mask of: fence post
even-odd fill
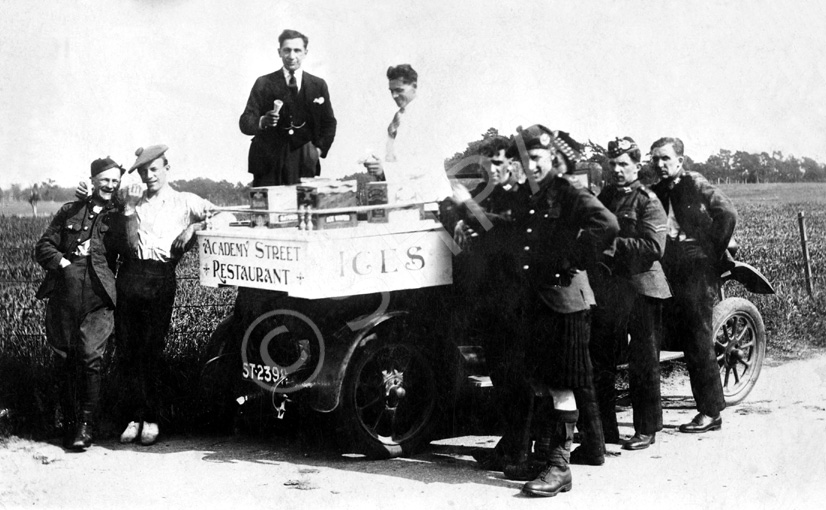
[[[811,263],[808,248],[808,239],[805,226],[805,213],[801,210],[798,214],[798,219],[804,263],[806,286],[809,296],[812,297],[813,293],[813,288],[811,278]]]

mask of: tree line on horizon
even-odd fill
[[[753,153],[720,149],[716,154],[712,154],[703,162],[693,160],[690,156],[686,156],[686,167],[702,174],[712,182],[743,183],[784,183],[807,182],[826,182],[826,165],[808,157],[797,158],[793,155],[785,155],[780,151]],[[482,148],[488,140],[500,135],[496,128],[490,127],[479,139],[468,143],[464,151],[456,153],[446,161],[446,168],[450,169],[458,164],[466,166],[468,172],[472,173],[473,163],[465,165],[463,160],[480,154]],[[584,145],[588,163],[598,163],[602,168],[605,179],[611,174],[605,148],[589,139]],[[645,165],[641,174],[641,179],[646,182],[654,182],[658,178],[649,166]],[[647,154],[642,160],[647,163]]]
[[[702,174],[712,182],[741,183],[773,183],[826,182],[826,165],[808,157],[799,158],[793,155],[785,155],[780,151],[753,153],[720,149],[717,153],[709,156],[703,163],[686,156],[686,167]],[[220,206],[246,204],[251,183],[231,183],[225,180],[216,181],[206,178],[196,178],[189,180],[178,180],[170,182],[175,189],[194,193]],[[43,201],[66,202],[74,200],[74,187],[60,187],[53,179],[27,186],[13,183],[8,189],[0,188],[0,201]],[[476,140],[469,142],[464,150],[445,160],[445,169],[458,176],[481,176],[485,173],[477,157],[485,143],[492,138],[500,135],[496,128],[491,127]],[[611,179],[605,147],[589,140],[585,143],[587,162],[601,166],[604,180]],[[645,165],[641,175],[643,182],[650,183],[656,181],[656,175],[649,166]],[[358,174],[344,178],[357,178]]]

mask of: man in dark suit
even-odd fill
[[[253,176],[253,186],[281,185],[298,184],[302,177],[314,177],[320,174],[319,158],[325,158],[334,140],[337,124],[331,104],[326,82],[322,79],[305,72],[300,67],[307,53],[308,38],[299,32],[286,29],[279,37],[279,54],[284,65],[278,71],[259,77],[253,86],[245,109],[239,120],[240,129],[244,134],[253,136],[248,158],[248,170]]]
[[[664,308],[664,320],[669,338],[677,338],[684,351],[693,395],[697,405],[698,413],[691,422],[681,425],[678,430],[685,433],[700,433],[720,429],[722,425],[721,411],[726,407],[716,354],[712,328],[713,308],[719,289],[720,267],[727,261],[726,250],[737,222],[737,213],[730,200],[700,174],[684,169],[684,144],[679,138],[661,138],[651,146],[651,160],[662,179],[652,187],[667,212],[667,241],[662,263],[673,293],[673,300]]]

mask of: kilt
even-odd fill
[[[538,383],[544,384],[553,389],[572,389],[592,386],[592,366],[589,351],[590,327],[590,310],[568,313],[556,312],[545,306],[537,306],[530,312],[527,326],[529,334],[526,350],[526,362],[531,379]]]

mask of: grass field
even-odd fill
[[[13,216],[32,217],[32,207],[27,201],[0,201],[0,216]],[[53,215],[64,203],[49,201],[38,202],[37,209],[38,216],[43,216],[47,217]]]
[[[771,296],[750,295],[742,288],[732,287],[728,295],[742,295],[757,304],[766,324],[769,344],[768,355],[776,360],[805,356],[810,350],[825,348],[826,293],[823,288],[826,280],[826,184],[760,184],[756,185],[726,185],[720,186],[734,201],[740,216],[735,236],[741,247],[738,258],[759,268],[774,285],[778,294]],[[44,304],[34,299],[34,292],[44,273],[32,258],[33,245],[49,223],[49,216],[32,217],[29,203],[3,204],[0,208],[0,410],[7,407],[15,410],[14,429],[26,433],[47,433],[54,429],[57,381],[52,374],[53,363],[44,338]],[[235,292],[231,289],[202,288],[197,281],[197,258],[190,252],[178,267],[179,288],[166,354],[170,367],[167,386],[171,403],[165,419],[179,429],[191,428],[198,411],[197,385],[200,355],[209,336],[221,319],[230,313]],[[815,290],[811,298],[806,291],[797,220],[799,210],[806,213]],[[56,210],[61,204],[40,203],[39,211]],[[104,409],[115,397],[111,392],[104,396]],[[14,209],[24,216],[11,215]]]

